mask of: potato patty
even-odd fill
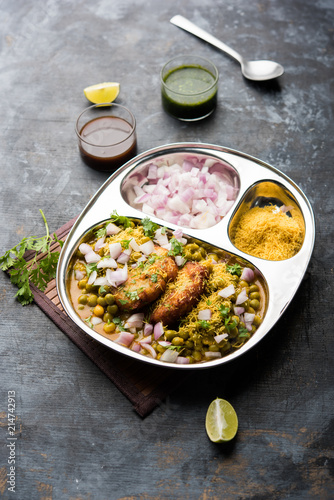
[[[204,266],[196,262],[187,262],[183,268],[179,272],[175,281],[167,286],[166,291],[153,311],[150,318],[150,323],[157,323],[161,321],[164,325],[168,325],[172,324],[182,316],[189,312],[198,301],[205,288],[205,280],[209,277],[208,269]]]
[[[174,259],[169,256],[167,249],[154,245],[154,252],[149,255],[146,261],[139,263],[137,267],[129,270],[127,281],[114,292],[115,300],[120,310],[127,312],[137,311],[157,299],[164,291],[168,282],[173,281],[177,275],[178,269]]]

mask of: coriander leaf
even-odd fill
[[[204,320],[199,320],[198,323],[201,329],[202,328],[206,329],[210,328],[210,323],[208,321]]]
[[[235,263],[234,265],[227,265],[226,268],[229,273],[233,275],[236,275],[240,277],[242,272],[242,268],[239,264]]]
[[[154,283],[156,283],[158,278],[158,275],[155,273],[151,275],[151,281]]]
[[[141,220],[141,221],[145,236],[152,238],[154,235],[156,230],[159,229],[160,226],[149,219],[149,217],[147,217]]]
[[[106,226],[105,226],[101,228],[97,230],[96,229],[95,235],[97,239],[99,239],[105,236],[106,236]]]
[[[229,307],[225,306],[222,303],[219,308],[219,310],[220,314],[224,317],[228,314],[230,310]]]
[[[125,228],[131,227],[131,222],[129,218],[125,216],[119,216],[116,210],[114,210],[111,215],[111,221],[116,224],[121,225]]]
[[[238,336],[242,338],[243,337],[249,338],[250,336],[250,334],[246,328],[242,326],[240,326],[238,330],[239,330],[239,334]]]
[[[97,271],[97,263],[87,263],[89,264],[85,264],[87,276],[89,277],[90,275],[93,271]]]
[[[183,246],[181,242],[179,241],[174,237],[172,237],[170,241],[171,247],[171,248],[168,253],[168,255],[172,256],[181,255],[183,254]]]

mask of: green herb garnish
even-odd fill
[[[198,323],[200,327],[201,328],[206,329],[210,328],[210,323],[206,320],[199,320]]]
[[[99,239],[106,236],[106,226],[105,226],[101,228],[97,230],[96,229],[95,235],[97,239]]]
[[[89,264],[85,264],[87,276],[89,277],[90,275],[93,271],[97,271],[97,263],[87,263]]]
[[[151,275],[151,281],[154,283],[156,283],[158,278],[158,275],[155,273]]]
[[[64,243],[56,237],[56,233],[51,237],[49,233],[49,228],[44,213],[40,210],[45,225],[46,235],[42,237],[25,237],[15,246],[0,257],[0,268],[4,271],[9,270],[10,278],[11,282],[19,288],[15,296],[22,305],[26,305],[32,302],[34,298],[33,294],[30,288],[30,282],[42,291],[44,291],[48,283],[55,278],[57,265],[59,256],[59,251],[51,252],[51,244],[58,243],[61,247]],[[28,261],[25,260],[23,255],[30,250],[35,252],[32,258]],[[37,257],[39,253],[46,253],[44,257],[37,261]]]
[[[172,237],[170,241],[171,247],[171,248],[168,253],[169,256],[183,255],[183,245],[174,237]]]
[[[236,276],[240,277],[242,272],[242,267],[238,264],[237,263],[233,265],[227,265],[226,268],[229,273],[233,275],[238,275]]]
[[[117,326],[120,331],[127,331],[122,325],[122,320],[118,317],[114,317],[112,321],[113,321],[113,323]]]
[[[159,229],[160,226],[149,219],[149,217],[147,217],[141,220],[141,221],[145,236],[152,238],[154,235],[156,230]]]
[[[119,216],[116,210],[114,210],[111,215],[111,222],[121,225],[125,228],[131,227],[132,226],[131,222],[129,218],[125,216]]]
[[[88,316],[90,317],[84,319],[84,320],[88,325],[89,327],[93,329],[93,325],[91,321],[92,315]]]
[[[249,338],[250,336],[250,334],[246,328],[242,326],[240,326],[238,330],[239,330],[239,334],[238,336],[242,338],[243,337]]]

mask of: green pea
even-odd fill
[[[192,356],[195,361],[196,362],[197,362],[201,361],[202,357],[202,354],[198,351],[194,351],[192,355]]]
[[[244,280],[240,280],[239,283],[239,287],[240,289],[244,288],[248,289],[249,283]]]
[[[105,298],[107,304],[110,305],[114,304],[115,300],[114,294],[113,296],[111,293],[107,293],[104,298]]]
[[[89,278],[84,278],[78,282],[78,286],[81,290],[82,289],[86,288],[87,283],[88,279]]]
[[[213,345],[209,346],[209,351],[212,352],[219,352],[220,349],[218,345],[216,344],[217,345]]]
[[[160,353],[162,353],[167,349],[159,344],[156,346],[156,350]]]
[[[249,289],[250,293],[254,292],[258,292],[259,291],[259,287],[257,285],[253,284],[252,284]]]
[[[106,312],[103,316],[103,320],[106,324],[107,323],[112,321],[113,317],[110,313]]]
[[[179,334],[174,330],[166,330],[165,333],[165,337],[167,341],[171,341]]]
[[[253,322],[253,324],[257,327],[261,324],[262,320],[260,316],[259,315],[255,315]]]
[[[104,297],[99,296],[97,299],[97,303],[102,306],[103,306],[103,307],[107,305],[107,303]]]
[[[187,340],[189,337],[189,333],[185,331],[180,331],[178,334],[178,336],[185,340]]]
[[[177,336],[172,339],[172,345],[177,346],[183,346],[184,342],[184,339],[178,336]]]
[[[82,294],[82,296],[81,294],[78,298],[78,303],[83,305],[87,304],[88,299],[87,295]]]
[[[89,292],[93,291],[94,287],[94,285],[92,284],[87,284],[86,287],[86,291]]]
[[[95,294],[92,294],[88,297],[88,301],[87,302],[90,307],[95,307],[97,304],[97,296]]]
[[[239,316],[235,315],[233,315],[231,319],[233,319],[231,320],[237,324],[235,325],[238,325],[240,321],[240,320]]]
[[[114,305],[108,305],[107,308],[108,313],[109,313],[114,316],[118,311],[118,308],[116,304],[112,304]]]
[[[115,330],[116,326],[115,324],[111,322],[112,323],[106,323],[103,327],[103,331],[104,329],[105,333],[113,333]]]
[[[194,345],[194,342],[190,340],[186,340],[185,345],[185,347],[189,349],[193,349]]]
[[[250,306],[255,310],[259,309],[260,305],[260,304],[259,300],[255,299],[254,299],[250,301]]]
[[[249,294],[249,298],[251,299],[255,299],[259,300],[260,299],[260,295],[259,292],[252,292]]]

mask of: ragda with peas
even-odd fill
[[[73,306],[80,318],[91,328],[102,335],[140,354],[166,362],[182,364],[200,363],[223,357],[243,346],[261,324],[266,309],[265,288],[261,276],[242,262],[211,245],[185,236],[179,228],[173,232],[152,222],[148,217],[141,220],[127,218],[114,212],[110,219],[89,232],[74,254],[70,266],[68,288]]]

